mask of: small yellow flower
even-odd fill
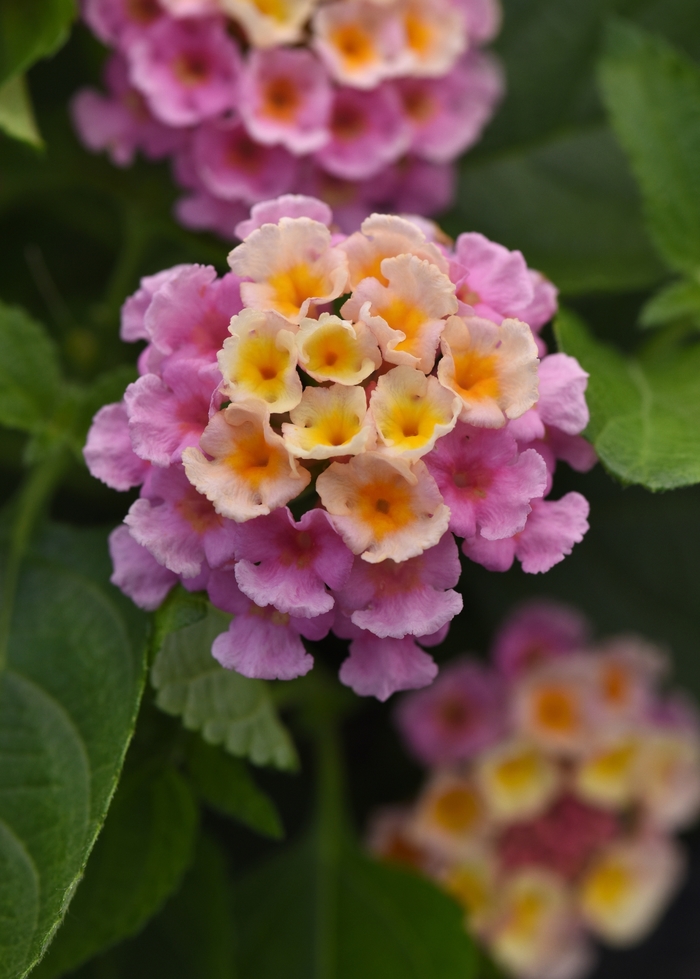
[[[241,401],[256,398],[264,402],[270,411],[279,413],[288,411],[299,403],[302,395],[302,384],[296,369],[297,355],[294,335],[287,320],[275,313],[246,309],[232,318],[230,329],[231,337],[226,339],[218,355],[218,363],[224,380],[223,389],[231,401]]]
[[[290,452],[299,458],[312,459],[326,459],[336,456],[354,455],[372,447],[376,439],[374,427],[367,411],[366,396],[363,388],[335,384],[328,388],[307,388],[304,392],[300,404],[290,412],[291,422],[282,424],[283,437]]]
[[[428,376],[410,367],[400,366],[381,376],[371,397],[370,406],[380,439],[384,444],[384,451],[411,461],[423,456],[433,448],[437,439],[454,429],[461,407],[461,401],[441,386],[436,378]]]
[[[381,365],[382,358],[374,336],[364,324],[360,322],[354,324],[329,313],[322,313],[318,320],[306,319],[302,322],[296,338],[300,366],[312,377],[320,382],[331,381],[347,385],[355,385],[364,380]]]

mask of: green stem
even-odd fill
[[[316,728],[316,750],[318,771],[317,822],[318,841],[316,903],[317,934],[314,979],[335,979],[338,973],[337,951],[339,865],[346,827],[343,805],[344,790],[340,747],[336,720],[329,716],[319,717]]]
[[[128,204],[124,209],[122,244],[106,290],[105,305],[110,314],[116,314],[134,284],[143,253],[150,236],[146,223],[137,207]]]
[[[31,471],[19,491],[13,523],[11,529],[0,604],[0,675],[6,667],[9,639],[20,568],[35,526],[63,474],[69,459],[69,453],[63,446],[54,451]]]

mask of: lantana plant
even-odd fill
[[[501,27],[498,0],[288,0],[269,4],[250,0],[84,0],[83,18],[98,38],[113,50],[103,69],[107,94],[83,88],[73,100],[73,119],[83,141],[91,150],[107,150],[115,165],[128,165],[138,150],[150,159],[172,158],[175,180],[187,191],[176,206],[180,220],[192,229],[210,228],[229,238],[251,204],[291,190],[311,193],[333,203],[336,221],[347,230],[355,230],[364,216],[379,207],[428,214],[444,209],[454,197],[454,160],[478,140],[504,90],[499,63],[482,49]]]
[[[215,607],[234,615],[228,630],[215,639],[211,652],[221,664],[248,677],[289,680],[309,672],[314,660],[302,640],[319,641],[331,631],[351,644],[339,678],[357,693],[385,699],[398,690],[430,685],[438,668],[425,649],[441,643],[461,606],[459,538],[463,555],[493,571],[507,571],[517,557],[526,573],[544,572],[563,559],[587,531],[588,502],[577,491],[550,500],[553,475],[560,458],[583,472],[595,463],[595,454],[579,434],[589,421],[585,398],[587,376],[572,356],[548,353],[538,332],[556,310],[556,288],[514,253],[476,233],[462,233],[453,245],[431,222],[374,213],[349,237],[335,230],[329,207],[316,199],[289,196],[256,205],[237,231],[242,241],[228,256],[232,271],[220,279],[210,266],[179,266],[145,279],[123,308],[122,338],[148,341],[139,358],[140,378],[126,389],[123,401],[99,409],[89,434],[84,454],[92,473],[117,490],[141,485],[140,496],[110,540],[115,583],[143,608],[155,609],[178,580],[190,591],[205,590]]]
[[[541,599],[514,611],[495,637],[490,665],[466,656],[452,660],[431,689],[406,696],[395,716],[408,749],[429,769],[426,783],[414,804],[378,811],[371,826],[369,844],[381,858],[409,865],[432,878],[464,906],[466,926],[488,949],[507,974],[522,979],[578,979],[591,973],[595,959],[592,937],[619,948],[636,944],[653,929],[681,883],[687,860],[673,836],[695,820],[700,810],[700,718],[695,707],[681,694],[660,689],[669,667],[665,653],[637,636],[617,636],[592,644],[588,621],[574,609]]]

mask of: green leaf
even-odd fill
[[[139,936],[98,957],[71,975],[71,979],[158,979],[162,976],[171,979],[235,979],[237,974],[235,969],[230,889],[227,877],[225,856],[211,838],[203,837],[199,841],[195,861],[186,875],[181,888]]]
[[[154,615],[151,645],[153,652],[157,653],[162,647],[169,634],[199,621],[206,616],[210,606],[207,596],[202,593],[191,593],[178,584],[169,593]]]
[[[610,26],[605,54],[600,67],[601,86],[615,132],[627,153],[643,194],[649,229],[660,254],[672,269],[692,274],[700,271],[700,69],[663,40],[621,21]]]
[[[0,678],[0,868],[0,978],[13,979],[25,975],[41,956],[68,905],[107,812],[133,728],[143,686],[146,618],[109,584],[109,564],[104,533],[48,528],[23,564],[14,603],[6,669]]]
[[[614,348],[595,339],[580,319],[568,312],[562,312],[557,319],[555,329],[560,349],[576,358],[590,375],[587,397],[592,419],[586,433],[593,442],[601,460],[610,471],[626,483],[639,483],[652,490],[671,489],[700,482],[700,345],[696,342],[682,347],[652,348],[636,357],[626,357]]]
[[[177,771],[154,760],[127,772],[121,781],[101,834],[96,843],[70,909],[47,954],[35,972],[36,979],[55,979],[86,961],[97,953],[138,932],[179,885],[192,857],[198,811],[188,784]]]
[[[661,290],[648,301],[643,308],[640,317],[640,325],[644,327],[655,327],[667,323],[687,318],[700,320],[700,283],[692,280],[682,280],[673,283]]]
[[[56,346],[42,326],[20,309],[0,303],[0,424],[27,432],[37,432],[46,425],[63,393],[63,384]]]
[[[241,760],[224,753],[220,748],[209,745],[198,737],[193,737],[188,744],[187,757],[188,770],[196,790],[207,805],[235,819],[261,834],[277,839],[284,837],[284,830],[278,811],[269,796],[258,788],[245,763]]]
[[[222,744],[231,754],[248,758],[256,765],[271,764],[284,770],[297,767],[297,756],[290,736],[277,717],[268,688],[264,681],[248,679],[231,670],[224,670],[211,655],[211,646],[215,637],[227,629],[230,617],[212,608],[204,619],[170,634],[155,659],[150,677],[157,692],[157,705],[167,713],[181,716],[186,729],[199,731],[209,744]]]
[[[458,906],[431,884],[416,875],[372,862],[347,841],[343,841],[330,866],[319,836],[311,835],[302,843],[276,857],[239,882],[234,892],[241,975],[264,979],[408,979],[476,979],[476,951],[464,928],[463,915]]]
[[[10,0],[0,5],[0,83],[14,75],[24,71],[39,59],[53,53],[67,38],[70,25],[76,14],[75,0]]]
[[[510,248],[522,249],[530,265],[543,271],[565,294],[643,288],[657,281],[664,272],[646,237],[641,218],[637,191],[626,169],[625,158],[608,132],[602,126],[553,136],[542,146],[528,146],[483,163],[471,163],[467,156],[461,178],[458,210],[450,225],[451,233],[475,229]]]
[[[43,142],[39,133],[35,119],[30,97],[24,76],[19,74],[0,85],[0,129],[13,138],[37,147],[43,146]]]

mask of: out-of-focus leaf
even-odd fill
[[[103,950],[138,932],[179,885],[192,856],[198,812],[192,792],[184,778],[173,768],[154,760],[126,773],[120,784],[102,831],[88,862],[85,875],[78,888],[70,909],[47,954],[34,973],[37,979],[53,979],[78,966]]]
[[[544,272],[567,294],[640,288],[656,282],[664,272],[647,239],[641,218],[637,191],[627,171],[623,155],[603,126],[556,135],[543,145],[518,149],[497,159],[471,164],[468,157],[461,177],[459,207],[449,230],[478,230],[494,240],[523,251],[529,263]]]
[[[660,254],[672,269],[692,274],[700,271],[700,68],[661,39],[650,35],[630,24],[615,21],[609,28],[605,54],[600,69],[601,86],[616,134],[627,153],[643,194],[649,229]]]
[[[693,319],[700,320],[700,283],[693,280],[682,280],[673,283],[661,290],[648,301],[643,308],[640,317],[640,324],[644,327],[654,327],[688,317]]]
[[[270,764],[282,769],[296,768],[297,760],[293,742],[277,716],[265,681],[248,679],[233,671],[223,669],[211,655],[211,646],[215,637],[227,629],[230,617],[212,608],[204,619],[169,634],[154,661],[151,677],[157,692],[157,705],[167,713],[181,716],[186,729],[200,731],[205,740],[212,744],[222,744],[231,754],[248,758],[256,765]]]
[[[158,979],[162,976],[171,979],[236,979],[233,938],[233,918],[225,855],[211,839],[204,837],[199,840],[195,861],[185,877],[181,888],[139,936],[123,943],[111,951],[93,960],[71,975],[71,979]]]
[[[284,829],[278,812],[271,798],[257,786],[246,765],[242,760],[225,753],[221,748],[210,745],[198,737],[193,737],[188,745],[187,754],[188,770],[197,791],[207,805],[241,822],[258,833],[277,839],[284,837]]]
[[[579,318],[568,312],[562,312],[556,322],[556,333],[560,349],[577,358],[590,375],[587,397],[592,417],[587,432],[605,466],[624,482],[641,484],[652,490],[671,489],[700,482],[700,343],[672,347],[629,358],[593,337]]]
[[[0,88],[0,129],[13,138],[37,147],[43,146],[43,142],[38,130],[29,94],[24,76],[18,75],[4,82]]]
[[[105,534],[53,528],[45,533],[23,565],[13,609],[7,668],[0,677],[0,971],[2,979],[22,977],[40,957],[65,912],[107,812],[135,721],[144,678],[145,618],[110,585]]]
[[[14,75],[25,70],[38,60],[54,52],[67,38],[70,25],[77,12],[74,0],[5,0],[0,7],[0,83]]]
[[[308,979],[313,976],[327,975],[342,979],[476,979],[475,947],[465,931],[462,912],[446,895],[416,875],[372,862],[344,839],[332,857],[319,836],[313,834],[302,843],[276,857],[239,882],[234,891],[235,916],[240,954],[240,976],[258,979]]]
[[[43,427],[54,412],[56,404],[63,397],[61,372],[56,347],[44,328],[20,309],[0,304],[0,424],[27,432],[35,432]]]

